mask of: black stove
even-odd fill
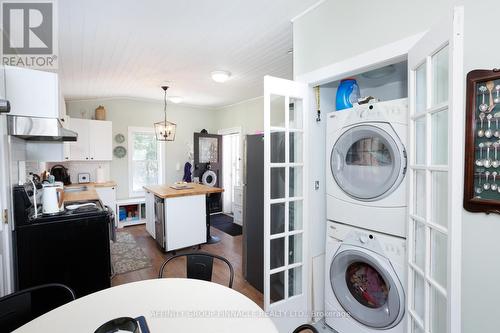
[[[64,205],[65,209],[60,212],[51,214],[47,214],[41,213],[43,208],[40,204],[37,211],[38,211],[36,218],[35,215],[35,211],[33,207],[28,208],[27,214],[29,223],[41,223],[70,218],[92,216],[102,214],[108,214],[108,210],[103,206],[100,200],[90,200],[86,201],[79,201],[65,202]],[[85,205],[76,209],[69,209],[66,207],[75,205]],[[93,205],[87,205],[85,204],[89,204],[89,203]]]
[[[47,283],[62,283],[72,288],[79,297],[110,287],[111,264],[110,259],[110,239],[114,233],[114,218],[113,211],[98,200],[66,202],[64,210],[56,214],[43,214],[41,205],[37,205],[37,214],[35,215],[33,194],[26,190],[26,186],[15,186],[13,190],[14,222],[14,229],[13,233],[16,270],[16,289],[23,289]],[[77,205],[88,204],[92,204],[72,209]]]
[[[24,186],[14,186],[14,214],[15,226],[29,225],[37,223],[55,222],[71,220],[71,219],[98,216],[103,216],[109,214],[111,210],[102,205],[101,200],[91,200],[66,202],[64,203],[65,209],[60,212],[52,214],[44,214],[42,204],[37,204],[36,215],[33,203],[33,193]],[[75,209],[68,209],[67,206],[73,206],[75,205],[86,205]]]

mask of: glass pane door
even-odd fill
[[[306,165],[304,157],[306,116],[304,112],[308,90],[306,86],[295,82],[265,76],[265,129],[264,133],[265,151],[265,236],[265,263],[264,300],[265,310],[282,315],[272,318],[280,330],[288,331],[308,320],[304,318],[288,318],[279,311],[304,311],[308,308],[307,295],[307,227],[305,223],[306,203],[304,196],[306,174],[305,169]]]
[[[458,155],[448,143],[457,120],[450,115],[454,107],[453,100],[462,99],[458,94],[451,98],[454,91],[453,86],[460,79],[453,79],[460,75],[454,72],[454,67],[461,68],[454,61],[453,52],[462,52],[460,41],[462,34],[453,31],[462,27],[450,18],[443,21],[439,29],[431,29],[409,53],[410,88],[409,92],[410,118],[409,174],[410,198],[408,224],[408,322],[409,332],[439,333],[456,332],[458,327],[453,318],[460,315],[455,300],[457,288],[453,285],[450,276],[457,260],[452,250],[460,236],[450,222],[455,211],[461,214],[461,205],[457,207],[456,202],[460,203],[459,193],[451,180],[456,178],[460,164],[450,162]],[[462,15],[463,11],[455,9],[454,15]],[[454,222],[460,222],[459,218]]]

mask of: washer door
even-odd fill
[[[393,327],[399,323],[404,315],[405,297],[402,285],[393,268],[387,259],[372,251],[359,247],[347,245],[342,245],[333,258],[330,268],[330,283],[336,297],[343,308],[354,319],[370,328],[385,329]]]
[[[361,201],[373,201],[381,199],[394,191],[403,179],[406,169],[406,153],[402,144],[391,126],[386,123],[380,123],[376,125],[360,125],[349,128],[339,138],[334,145],[331,153],[330,162],[332,175],[341,190],[351,197]]]
[[[206,170],[202,176],[202,182],[203,184],[211,187],[215,186],[215,185],[217,181],[217,175],[214,171],[210,170]]]

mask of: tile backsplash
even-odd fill
[[[110,180],[110,162],[64,162],[60,163],[56,162],[55,163],[51,162],[52,163],[47,163],[47,169],[49,170],[55,165],[64,165],[68,170],[70,177],[72,183],[78,183],[78,173],[90,173],[90,182],[95,182],[97,178],[97,171],[100,167],[104,169],[104,174],[105,180]]]

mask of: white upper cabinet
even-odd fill
[[[10,115],[39,117],[46,118],[59,118],[59,98],[58,77],[56,73],[35,70],[17,67],[5,66],[5,84],[6,98],[10,101],[11,107]]]
[[[101,161],[112,160],[112,122],[108,121],[91,120],[85,119],[71,118],[69,126],[70,129],[78,133],[78,138],[76,142],[70,142],[70,159],[76,161],[93,161],[91,160]]]
[[[89,139],[90,156],[92,160],[112,160],[112,121],[107,121],[91,120]]]

